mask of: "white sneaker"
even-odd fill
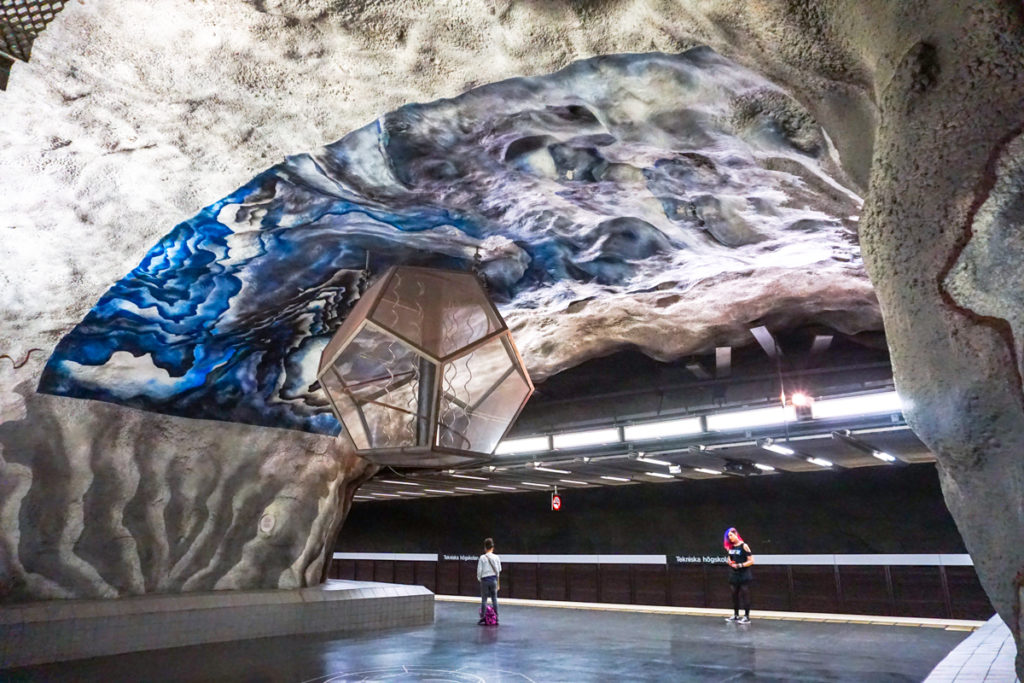
[[[741,616],[737,621],[742,624],[747,624],[751,623],[751,622],[750,618],[746,616]]]
[[[741,618],[735,615],[724,619],[728,622],[740,622]]]

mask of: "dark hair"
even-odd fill
[[[484,541],[484,546],[486,550],[492,550],[494,546],[494,543],[492,538],[486,538]]]

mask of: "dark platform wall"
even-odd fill
[[[778,554],[837,553],[963,553],[967,552],[942,497],[934,464],[921,464],[749,477],[592,488],[559,488],[564,507],[558,512],[550,511],[550,492],[522,493],[380,502],[356,502],[338,537],[335,550],[349,552],[477,553],[484,537],[493,536],[500,554],[720,554],[723,529],[735,525],[755,553]]]

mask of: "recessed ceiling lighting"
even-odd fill
[[[668,474],[659,472],[645,472],[645,475],[653,477],[673,479],[674,478],[672,474]]]
[[[476,492],[484,492],[484,489],[467,487],[455,487],[455,491]]]
[[[761,446],[761,448],[778,454],[785,455],[793,455],[796,453],[793,449],[777,444],[771,443],[773,444],[766,444]]]
[[[754,467],[760,470],[768,472],[772,471],[776,471],[776,468],[769,465],[758,463],[754,463]]]
[[[808,462],[826,468],[832,467],[833,463],[827,460],[814,457],[810,457],[812,458],[808,458]]]
[[[720,475],[723,474],[719,471],[706,468],[695,468],[694,471],[703,473],[711,475]]]
[[[571,484],[582,485],[588,485],[588,482],[575,480],[565,479],[561,479],[560,482]]]
[[[532,482],[521,482],[522,485],[537,487],[545,488],[549,488],[549,485],[547,484]]]
[[[632,480],[630,478],[626,478],[614,476],[603,475],[599,478],[606,480],[622,482],[628,482]]]
[[[873,457],[874,457],[885,462],[895,462],[896,458],[888,453],[881,451],[875,451],[872,453]]]
[[[448,494],[452,493],[452,491],[450,490],[427,489],[424,489],[424,491],[433,493]]]
[[[514,487],[498,485],[488,485],[487,488],[497,489],[502,490],[518,490]]]

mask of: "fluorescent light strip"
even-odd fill
[[[373,500],[372,496],[366,496],[356,495],[355,494],[354,499],[369,500]]]
[[[833,463],[827,460],[814,457],[810,457],[807,461],[811,463],[825,468],[832,467]]]
[[[631,479],[621,477],[603,475],[599,478],[612,481],[627,482],[631,481]]]
[[[401,497],[397,494],[381,493],[374,493],[370,495],[381,497]]]
[[[793,449],[777,444],[767,444],[760,447],[766,450],[779,454],[784,455],[793,455],[796,453]]]
[[[823,399],[812,404],[812,414],[815,419],[820,419],[884,413],[891,413],[902,412],[901,400],[895,391],[886,392],[831,399]]]
[[[872,456],[887,463],[891,463],[896,461],[895,457],[885,452],[879,451],[873,451]]]
[[[481,477],[469,475],[453,473],[449,475],[456,478],[476,480],[483,481],[489,480],[485,477]]]
[[[539,436],[508,440],[501,441],[495,451],[495,455],[537,452],[550,450],[551,446],[549,436]]]
[[[590,483],[589,482],[567,479],[561,479],[560,482],[564,483],[582,485],[587,485]]]
[[[711,475],[719,475],[723,474],[719,471],[705,468],[695,468],[694,471]]]
[[[779,406],[772,407],[720,413],[708,415],[706,419],[708,431],[726,431],[774,425],[796,420],[795,410],[792,405],[785,408]]]
[[[643,456],[638,458],[638,462],[659,465],[667,466],[671,466],[673,463],[666,461]]]
[[[400,491],[399,493],[402,495],[421,496],[426,495],[424,492],[420,491]]]
[[[620,442],[620,434],[618,428],[606,428],[595,430],[558,434],[552,435],[552,441],[554,448],[573,448],[585,446],[605,444]]]
[[[624,427],[624,438],[628,441],[636,441],[657,439],[701,433],[702,429],[699,417],[670,420],[637,424]]]
[[[537,465],[539,466],[534,466],[533,470],[552,473],[563,474],[571,474],[571,471],[564,470],[545,467]]]
[[[658,472],[645,472],[645,475],[648,476],[662,478],[674,479],[674,476],[671,474],[662,473]]]
[[[511,491],[518,490],[514,487],[498,485],[488,485],[487,488],[503,490],[509,490]]]
[[[455,487],[455,491],[476,492],[484,492],[484,489],[467,487]]]
[[[550,487],[550,485],[541,483],[529,482],[521,482],[522,485],[537,487],[548,488]]]
[[[424,491],[432,493],[449,494],[453,492],[450,490],[427,489],[424,489]]]
[[[776,468],[769,465],[758,463],[754,463],[754,465],[757,469],[768,472],[772,471],[776,471]]]
[[[421,484],[413,482],[397,480],[378,480],[379,482],[393,484],[409,486],[414,486],[418,487],[422,485]]]

